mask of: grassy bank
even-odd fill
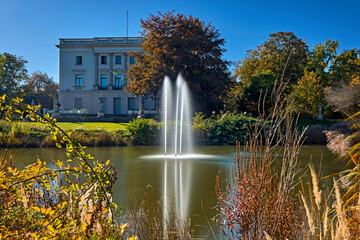
[[[83,145],[88,146],[115,146],[138,145],[155,145],[159,144],[159,138],[161,134],[163,125],[151,119],[136,119],[128,123],[88,122],[58,122],[59,127],[68,132],[72,132],[73,136]],[[248,129],[255,123],[256,119],[245,114],[221,114],[207,118],[199,112],[194,118],[192,127],[196,140],[198,144],[213,145],[232,145],[239,141],[244,144],[249,138],[249,133]],[[51,147],[55,146],[55,142],[51,137],[50,131],[46,127],[40,123],[28,122],[14,122],[0,121],[0,147]],[[324,131],[333,131],[344,127],[341,120],[326,120],[322,121],[303,119],[298,119],[298,128],[300,130],[309,126],[305,134],[305,144],[321,144],[325,145],[327,141]]]
[[[99,122],[58,122],[57,124],[61,129],[69,131],[80,130],[90,130],[103,131],[112,132],[122,130],[126,130],[126,125],[127,127],[128,123],[119,123]],[[44,128],[45,129],[44,125],[40,123],[28,122],[21,122],[20,125],[31,128],[32,127],[40,128]]]
[[[91,122],[87,122],[69,123],[70,122],[58,123],[59,127],[67,132],[71,132],[73,137],[75,137],[80,144],[87,146],[114,146],[137,145],[153,145],[157,143],[152,140],[157,138],[158,124],[152,120],[144,119],[140,120],[135,120],[129,123],[111,123],[99,122],[95,123]],[[17,147],[55,147],[55,142],[51,135],[50,130],[40,123],[28,122],[9,122],[1,120],[0,123],[0,147],[16,148]]]

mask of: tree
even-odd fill
[[[248,50],[246,55],[243,60],[239,62],[234,71],[234,75],[238,82],[231,90],[238,95],[236,104],[232,101],[233,106],[227,104],[229,110],[240,109],[243,111],[248,111],[253,113],[257,113],[257,106],[260,93],[264,94],[272,89],[275,83],[276,79],[280,80],[289,81],[287,93],[291,92],[291,87],[302,77],[307,63],[308,53],[308,47],[304,40],[297,38],[293,32],[279,32],[270,34],[270,38],[255,49]],[[270,111],[270,93],[268,93],[265,102],[266,109]],[[228,97],[232,92],[230,92],[227,99],[232,99]]]
[[[18,95],[21,91],[20,86],[23,80],[27,78],[26,62],[28,62],[21,57],[18,57],[9,53],[3,52],[5,53],[0,54],[0,95],[6,94],[11,97]]]
[[[310,117],[316,117],[317,115],[319,106],[324,107],[324,103],[323,86],[321,79],[315,72],[306,72],[305,74],[298,82],[293,88],[292,97],[294,101],[295,112]]]
[[[41,106],[50,109],[53,107],[53,99],[57,92],[58,88],[58,84],[53,81],[51,77],[49,77],[46,73],[39,71],[35,71],[37,72],[33,72],[29,78],[25,79],[25,83],[22,85],[24,102],[30,105],[33,101],[37,104],[41,104]]]
[[[271,93],[267,92],[272,90],[274,86],[275,78],[274,74],[269,70],[255,74],[252,78],[251,81],[243,82],[242,81],[236,82],[232,85],[231,90],[227,94],[227,98],[225,99],[225,103],[228,110],[235,112],[246,111],[254,114],[258,114],[258,110],[259,96],[269,95]],[[270,98],[266,96],[265,103],[265,108],[269,110],[271,107]]]
[[[333,84],[337,84],[341,82],[344,82],[348,84],[351,84],[352,80],[358,76],[360,75],[360,66],[359,62],[360,54],[360,50],[356,49],[352,49],[350,50],[345,50],[341,53],[335,57],[333,64],[331,65],[329,69]]]
[[[41,92],[45,92],[49,95],[51,96],[55,96],[57,92],[58,86],[58,84],[53,81],[53,78],[48,76],[48,74],[41,71],[37,71],[30,74],[32,75],[29,78],[25,79],[25,85],[26,85],[32,89],[37,93]]]
[[[167,75],[174,81],[180,72],[188,83],[197,104],[196,111],[203,111],[208,113],[222,108],[222,104],[219,97],[230,82],[230,78],[227,68],[228,63],[221,58],[224,51],[223,46],[225,42],[220,36],[219,32],[212,26],[190,15],[189,17],[182,14],[174,14],[174,12],[169,12],[164,14],[160,13],[156,16],[151,14],[146,20],[141,20],[143,42],[142,47],[143,53],[131,53],[135,58],[135,62],[127,72],[129,83],[127,87],[127,91],[138,96],[150,96],[158,99],[165,74]]]
[[[328,103],[337,111],[351,115],[359,111],[360,97],[360,50],[353,49],[351,50],[345,50],[341,53],[335,57],[333,64],[329,68],[329,77],[332,83],[325,87],[325,98]]]
[[[303,76],[306,65],[307,64],[308,48],[305,41],[296,37],[294,33],[290,32],[279,32],[271,34],[269,39],[255,49],[248,50],[245,58],[235,67],[235,77],[243,82],[251,82],[253,76],[268,70],[270,70],[276,78],[281,78],[283,76],[285,80],[289,80],[291,85]]]
[[[306,69],[309,72],[313,72],[320,76],[322,81],[325,85],[327,85],[331,84],[331,78],[329,75],[329,69],[333,64],[337,56],[337,50],[339,46],[339,45],[338,41],[326,40],[327,41],[323,44],[321,43],[315,44],[314,48],[309,54],[309,60]]]

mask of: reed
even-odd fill
[[[225,189],[221,186],[220,176],[217,177],[218,213],[217,219],[223,231],[225,237],[233,239],[294,239],[301,235],[303,214],[295,194],[295,187],[299,182],[296,177],[300,170],[298,163],[298,157],[303,141],[304,131],[300,132],[296,130],[296,121],[291,112],[291,108],[285,108],[287,101],[283,93],[286,87],[286,81],[277,81],[271,95],[273,102],[272,113],[268,116],[261,114],[256,124],[248,128],[250,135],[248,142],[243,147],[237,146],[237,151],[232,168],[231,175],[227,177],[227,183]],[[265,106],[259,99],[259,113],[265,113]],[[260,124],[264,122],[268,124]]]

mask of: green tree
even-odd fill
[[[258,109],[259,97],[265,95],[270,96],[270,91],[274,88],[275,77],[273,73],[269,70],[262,72],[260,72],[251,77],[251,81],[246,81],[244,82],[240,81],[233,84],[230,90],[227,94],[227,99],[226,97],[225,102],[227,109],[233,112],[237,112],[246,111],[254,114],[258,114]],[[266,97],[265,102],[265,109],[271,109],[270,97]]]
[[[257,107],[260,94],[271,91],[275,83],[276,79],[290,82],[287,93],[291,92],[291,87],[302,77],[308,60],[308,47],[304,40],[297,38],[293,32],[279,32],[270,34],[270,38],[255,49],[248,50],[246,55],[243,60],[239,62],[234,71],[234,75],[238,83],[235,84],[227,94],[227,100],[231,100],[226,102],[229,111],[239,109],[243,111],[247,111],[257,113]],[[265,102],[267,111],[271,109],[270,102],[270,93],[268,93]],[[239,94],[235,99],[230,97],[233,94]]]
[[[313,72],[320,76],[322,81],[325,85],[331,84],[331,80],[329,76],[329,69],[333,64],[337,56],[337,50],[339,46],[339,45],[338,41],[326,40],[327,41],[323,44],[321,43],[315,44],[314,49],[310,52],[309,57],[308,66],[307,64],[306,70],[309,72]]]
[[[28,62],[21,57],[18,57],[9,53],[3,52],[5,53],[0,54],[0,95],[6,94],[10,97],[13,97],[22,92],[20,86],[23,81],[27,78],[27,74],[26,63]]]
[[[335,56],[333,62],[329,68],[328,76],[329,80],[329,84],[325,86],[325,96],[326,102],[332,106],[334,110],[343,113],[347,115],[351,115],[359,111],[360,97],[360,50],[356,49],[352,49],[350,50],[345,50],[339,54]]]
[[[221,58],[224,51],[223,46],[225,42],[220,36],[219,31],[209,24],[207,24],[195,17],[181,14],[174,14],[174,12],[169,12],[164,14],[151,15],[145,20],[141,20],[143,42],[142,47],[143,53],[132,53],[135,58],[135,62],[127,72],[129,83],[127,87],[127,91],[138,96],[150,96],[158,99],[162,83],[165,75],[167,75],[174,81],[180,71],[188,83],[197,104],[196,111],[210,112],[222,108],[222,103],[219,97],[230,82],[230,77],[227,68],[228,63]]]
[[[336,56],[333,63],[330,67],[329,69],[333,84],[337,84],[341,82],[344,82],[348,84],[351,84],[352,80],[358,76],[359,76],[360,72],[360,66],[359,62],[360,54],[360,50],[356,49],[353,49],[349,50],[345,50],[341,53]]]
[[[321,77],[314,72],[306,72],[305,74],[298,82],[293,88],[292,97],[294,101],[294,108],[295,112],[307,117],[317,117],[319,105],[320,106],[324,107],[324,103],[323,86],[322,82]]]
[[[308,54],[308,47],[306,44],[305,40],[297,38],[295,34],[291,32],[279,32],[277,33],[270,34],[270,38],[255,49],[248,50],[245,58],[235,67],[235,77],[246,84],[251,85],[245,82],[251,82],[253,76],[261,73],[265,71],[270,70],[276,78],[280,78],[283,76],[285,80],[289,80],[291,85],[303,76],[305,67],[306,67]]]

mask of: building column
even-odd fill
[[[107,86],[108,84],[108,90],[113,90],[113,82],[114,78],[113,65],[113,55],[115,54],[111,53],[109,55],[109,63],[110,77],[108,77]]]
[[[123,75],[125,83],[122,83],[123,87],[124,85],[126,86],[128,82],[127,81],[126,74],[128,67],[128,61],[127,63],[128,57],[126,53],[124,53],[123,56],[124,63],[123,66],[124,66],[123,69],[124,71]]]
[[[98,77],[99,76],[98,72],[99,62],[98,64],[99,60],[99,53],[94,53],[95,61],[95,72],[94,81],[93,90],[98,90],[98,86],[99,82]]]

